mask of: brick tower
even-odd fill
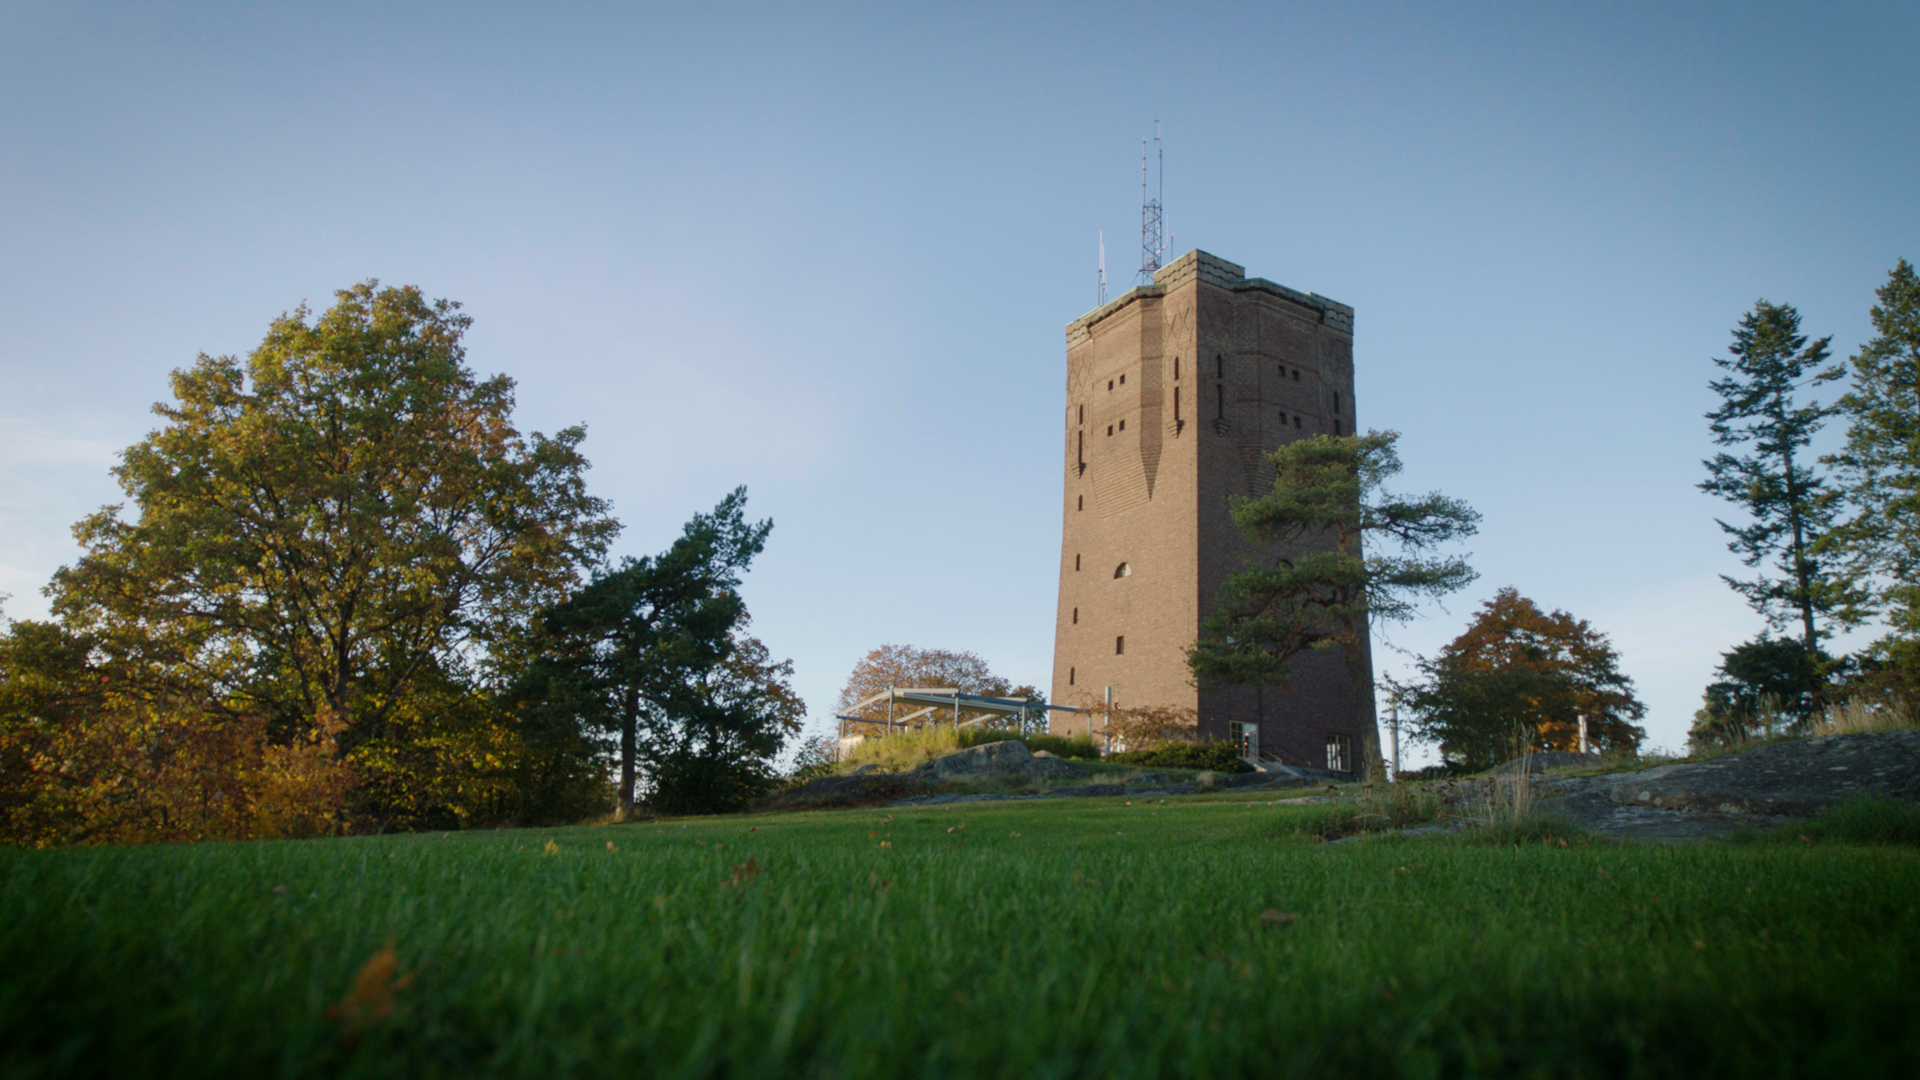
[[[1294,659],[1292,680],[1284,687],[1196,690],[1184,658],[1225,577],[1240,567],[1249,549],[1228,516],[1228,497],[1270,491],[1275,472],[1264,454],[1295,438],[1355,432],[1352,355],[1353,308],[1245,275],[1241,267],[1196,250],[1158,270],[1151,285],[1138,287],[1068,325],[1065,520],[1051,701],[1100,700],[1109,686],[1120,706],[1176,705],[1197,710],[1202,738],[1237,741],[1247,752],[1298,766],[1358,772],[1367,739],[1378,741],[1368,685],[1364,720],[1340,649],[1319,650]],[[1099,732],[1102,720],[1083,714],[1055,714],[1055,732]]]

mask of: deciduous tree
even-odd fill
[[[846,715],[860,701],[891,688],[952,688],[962,693],[1016,699],[1045,704],[1045,695],[1034,686],[1016,686],[992,672],[984,659],[970,651],[919,648],[909,645],[886,644],[872,650],[855,665],[836,702],[836,714]],[[857,714],[880,723],[873,731],[885,731],[886,710],[884,705]],[[987,719],[1002,722],[1002,717],[961,709],[960,720]],[[1045,730],[1045,713],[1037,711],[1029,717],[1029,726]],[[953,717],[950,711],[937,719],[942,723]]]
[[[277,320],[248,359],[204,356],[171,378],[175,401],[154,406],[163,426],[124,452],[115,474],[135,506],[130,521],[116,505],[85,519],[74,530],[85,553],[49,587],[59,617],[115,652],[152,651],[205,687],[214,706],[259,714],[284,738],[336,724],[343,751],[378,738],[420,687],[462,674],[490,643],[565,594],[618,528],[604,502],[585,493],[581,428],[523,436],[512,423],[513,382],[502,376],[478,381],[466,365],[462,337],[470,322],[453,302],[425,300],[414,287],[382,288],[371,280],[337,294],[337,304],[316,319],[303,307]]]
[[[1446,759],[1479,770],[1505,759],[1517,748],[1569,751],[1577,749],[1580,718],[1586,716],[1590,746],[1601,751],[1633,753],[1646,735],[1637,723],[1646,709],[1633,695],[1632,681],[1619,669],[1619,656],[1605,636],[1564,611],[1545,612],[1509,587],[1484,604],[1466,631],[1432,658],[1419,661],[1420,679],[1399,688],[1415,738],[1440,746]]]

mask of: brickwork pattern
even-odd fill
[[[1348,736],[1356,757],[1367,738],[1377,739],[1369,675],[1356,687],[1337,649],[1297,658],[1292,681],[1280,688],[1231,688],[1203,693],[1193,687],[1184,656],[1226,576],[1242,566],[1249,550],[1228,516],[1228,498],[1270,489],[1274,473],[1264,454],[1296,438],[1354,431],[1352,307],[1260,279],[1247,279],[1242,267],[1196,250],[1160,269],[1152,285],[1136,288],[1067,326],[1066,498],[1052,701],[1098,701],[1109,685],[1120,705],[1176,705],[1197,709],[1203,736],[1225,739],[1232,721],[1257,725],[1261,752],[1292,764],[1325,767],[1328,735]],[[1099,720],[1060,713],[1056,731],[1098,730]]]

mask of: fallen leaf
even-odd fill
[[[554,841],[548,840],[543,849],[543,853],[549,856],[557,854],[560,849]]]
[[[608,840],[606,843],[606,850],[613,853],[616,849],[615,842]]]
[[[956,827],[949,827],[946,829],[946,833],[951,834],[954,832]]]
[[[1701,940],[1695,940],[1693,943],[1693,947],[1697,950],[1704,950],[1707,948],[1707,944]]]
[[[754,826],[745,831],[749,833],[756,832],[759,826]]]
[[[1811,845],[1815,842],[1811,838],[1805,835],[1800,835],[1797,839],[1806,844]]]
[[[280,895],[287,892],[287,887],[284,885],[275,885],[271,891],[276,895]]]
[[[398,962],[393,943],[390,939],[383,947],[364,963],[355,976],[351,988],[340,1002],[328,1008],[324,1014],[327,1019],[341,1024],[344,1029],[342,1036],[343,1045],[350,1050],[356,1047],[359,1035],[372,1026],[387,1021],[394,1013],[394,996],[413,982],[414,972],[396,977]]]
[[[736,888],[749,883],[759,876],[760,870],[754,857],[750,856],[746,863],[734,865],[730,879],[720,882],[720,888]]]
[[[891,841],[882,841],[879,846],[882,849],[890,849],[891,845]]]
[[[1285,925],[1295,922],[1302,918],[1298,914],[1280,911],[1279,909],[1269,907],[1261,912],[1258,918],[1260,922]]]

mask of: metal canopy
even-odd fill
[[[955,688],[908,688],[890,687],[853,705],[847,714],[838,714],[843,737],[848,723],[885,725],[890,732],[897,727],[921,726],[914,722],[926,717],[926,723],[937,723],[938,717],[931,715],[944,708],[952,708],[955,726],[969,726],[1003,715],[1017,715],[1023,717],[1035,712],[1053,711],[1080,712],[1076,708],[1013,698],[961,693]],[[897,719],[894,715],[895,703],[921,705],[919,709]],[[853,715],[882,704],[887,706],[887,716],[879,717]],[[990,714],[963,721],[958,719],[963,711]]]

